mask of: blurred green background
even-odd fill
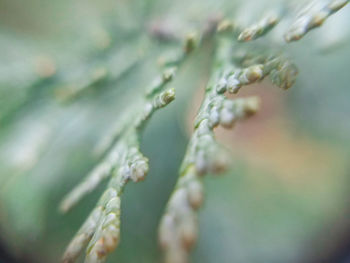
[[[191,30],[213,15],[242,16],[238,8],[240,1],[163,1],[159,0],[135,1],[118,0],[88,1],[0,0],[0,236],[2,251],[7,253],[0,262],[58,262],[66,245],[94,206],[105,184],[85,199],[67,215],[61,215],[57,208],[62,197],[77,184],[98,161],[92,152],[98,140],[116,123],[124,110],[132,104],[157,73],[157,58],[178,43],[154,40],[149,34],[159,24],[182,33]],[[350,198],[348,189],[350,180],[350,114],[349,63],[350,59],[349,28],[350,7],[346,7],[320,29],[312,33],[300,42],[278,48],[289,55],[298,66],[299,76],[296,85],[286,92],[276,89],[268,81],[242,90],[239,96],[258,95],[262,98],[262,109],[257,115],[235,127],[234,131],[218,130],[218,139],[230,148],[232,155],[232,165],[225,175],[205,178],[206,202],[200,212],[200,236],[192,257],[193,262],[253,263],[257,262],[350,262]],[[142,150],[150,161],[150,171],[145,182],[127,185],[123,196],[122,211],[121,244],[106,262],[161,262],[161,256],[157,243],[157,227],[167,201],[177,178],[177,172],[185,151],[195,113],[198,108],[209,72],[213,46],[206,44],[186,63],[172,84],[177,90],[176,101],[154,115],[143,136]],[[109,78],[71,100],[65,100],[66,93],[83,86],[99,67],[107,67]],[[252,18],[279,1],[251,1],[256,9],[250,9]]]

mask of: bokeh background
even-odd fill
[[[58,213],[58,205],[63,196],[77,184],[98,161],[93,152],[96,143],[115,123],[157,73],[157,60],[162,53],[174,47],[175,43],[151,38],[153,33],[161,28],[180,35],[204,23],[208,18],[218,15],[258,19],[263,9],[268,9],[280,1],[251,1],[244,13],[240,7],[243,1],[221,1],[117,0],[84,1],[52,0],[0,0],[0,255],[0,262],[58,262],[67,244],[95,204],[105,185],[100,187],[67,215]],[[296,44],[278,46],[273,38],[260,41],[271,47],[277,46],[291,57],[300,70],[296,85],[286,92],[273,87],[268,81],[242,89],[239,96],[258,95],[262,100],[261,110],[256,116],[239,124],[232,130],[217,129],[218,139],[228,147],[232,154],[232,163],[225,175],[205,177],[206,201],[199,214],[200,226],[199,241],[194,250],[192,261],[204,263],[220,262],[225,263],[350,262],[350,163],[350,92],[349,85],[350,47],[349,42],[350,8],[346,7],[322,26]],[[177,90],[176,101],[154,115],[147,127],[142,139],[142,150],[150,161],[150,171],[145,181],[138,184],[128,184],[123,195],[122,211],[121,244],[106,262],[161,262],[161,254],[157,244],[157,226],[175,182],[192,127],[191,123],[199,106],[210,69],[212,46],[209,42],[198,50],[181,70],[172,84]],[[90,88],[80,91],[101,67],[108,69],[109,79]]]

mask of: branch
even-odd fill
[[[217,173],[221,171],[225,168],[226,164],[223,158],[223,152],[221,146],[216,142],[213,129],[220,124],[226,127],[232,127],[237,120],[245,118],[255,113],[258,106],[258,102],[256,98],[239,99],[232,101],[228,100],[217,87],[226,68],[229,64],[230,52],[231,51],[229,42],[224,41],[219,44],[216,61],[212,75],[205,93],[205,97],[195,121],[195,129],[189,143],[180,171],[180,176],[173,192],[169,200],[164,216],[162,217],[159,229],[159,237],[160,243],[164,251],[166,262],[173,263],[187,262],[187,260],[190,250],[194,244],[197,236],[197,219],[196,210],[201,206],[203,199],[203,195],[202,176],[208,173]]]
[[[333,14],[338,11],[346,5],[350,0],[327,0],[327,3],[321,4],[317,1],[313,1],[310,6],[307,6],[300,14],[287,32],[284,37],[286,42],[296,41],[302,38],[311,30],[321,26],[326,20],[329,17]]]
[[[147,90],[143,105],[140,110],[127,117],[132,122],[124,122],[107,141],[104,148],[109,148],[109,143],[113,145],[107,154],[85,179],[65,197],[60,206],[61,212],[66,212],[79,202],[84,196],[92,191],[100,184],[102,180],[111,177],[110,181],[107,188],[94,209],[83,225],[69,244],[64,254],[62,261],[66,263],[75,261],[88,243],[85,262],[104,262],[108,254],[116,248],[119,242],[120,236],[120,209],[121,195],[125,186],[130,179],[135,182],[143,180],[148,172],[148,159],[141,154],[140,150],[139,138],[147,122],[155,111],[169,104],[175,97],[175,90],[171,88],[166,88],[168,83],[171,81],[177,69],[194,49],[195,45],[193,36],[192,35],[186,39],[181,57],[182,58],[177,60],[176,67],[173,65],[169,68],[165,68],[161,76],[156,78]]]
[[[194,128],[184,159],[181,166],[179,178],[169,200],[159,226],[159,241],[165,255],[165,262],[170,263],[183,263],[188,262],[189,254],[197,238],[198,227],[197,212],[203,201],[203,191],[202,176],[209,173],[219,174],[228,165],[222,148],[215,139],[214,128],[220,125],[226,128],[232,128],[237,121],[249,117],[257,111],[259,102],[255,97],[230,100],[225,97],[224,92],[236,93],[243,86],[259,81],[269,75],[276,85],[286,89],[290,87],[294,82],[296,74],[293,67],[280,57],[266,59],[263,64],[254,65],[242,69],[231,63],[232,55],[231,43],[225,39],[219,38],[212,75],[205,92],[205,96],[195,121]]]

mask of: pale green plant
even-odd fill
[[[103,63],[97,62],[88,68],[88,76],[77,73],[77,77],[68,74],[63,77],[63,85],[54,86],[54,96],[60,102],[74,105],[75,101],[83,98],[84,94],[120,80],[126,74],[133,73],[133,69],[146,56],[145,51],[154,40],[169,44],[168,53],[160,59],[160,72],[150,84],[139,83],[145,91],[135,91],[116,123],[96,144],[94,152],[100,159],[83,180],[65,196],[60,206],[60,211],[64,213],[69,211],[84,197],[93,191],[105,180],[109,178],[107,186],[99,200],[68,246],[63,256],[62,262],[75,262],[85,248],[85,262],[104,262],[108,255],[119,245],[122,207],[122,195],[128,181],[138,182],[144,180],[149,169],[148,158],[141,153],[140,146],[141,137],[145,127],[154,113],[172,102],[175,98],[176,89],[169,87],[177,74],[194,53],[209,42],[214,53],[211,72],[198,113],[193,123],[193,130],[179,172],[178,180],[170,197],[159,225],[159,240],[166,263],[184,263],[189,261],[190,252],[196,241],[198,233],[198,211],[204,200],[203,176],[209,174],[218,174],[225,170],[230,160],[226,149],[216,141],[214,131],[215,127],[233,128],[236,122],[247,118],[257,112],[259,107],[259,98],[255,97],[229,99],[226,94],[237,94],[244,86],[260,82],[267,78],[277,87],[286,90],[293,86],[296,80],[298,71],[289,55],[284,52],[289,42],[299,40],[312,30],[322,25],[329,17],[347,4],[347,0],[310,1],[306,6],[302,1],[302,11],[287,1],[272,1],[271,10],[260,17],[242,11],[250,9],[253,1],[237,4],[237,18],[228,15],[214,15],[208,19],[202,19],[198,25],[185,25],[179,28],[159,25],[149,29],[145,37],[139,36],[130,45],[126,43],[122,51],[113,49],[113,34],[101,28],[96,39],[97,53],[105,55]],[[56,74],[53,62],[49,59],[43,62],[51,71],[41,71],[39,66],[38,77],[25,84],[30,88],[43,85],[48,81],[55,81]],[[30,99],[30,92],[20,95],[14,103],[5,105],[0,119],[10,118],[15,109]],[[123,34],[142,34],[134,31],[133,20],[128,16],[125,20],[129,27]],[[243,15],[249,17],[250,21],[246,23],[238,18]],[[29,166],[37,162],[40,150],[31,161]],[[282,29],[283,34],[276,30],[279,25]]]
[[[129,179],[136,181],[143,179],[148,170],[147,159],[140,154],[138,140],[138,127],[149,118],[153,110],[165,106],[174,98],[174,90],[163,90],[173,78],[177,70],[195,47],[200,46],[204,38],[214,39],[216,46],[216,52],[211,75],[202,104],[194,124],[194,129],[180,171],[180,176],[160,224],[160,242],[165,254],[166,262],[173,263],[187,262],[189,253],[196,240],[198,224],[196,212],[203,202],[203,186],[201,180],[202,176],[207,173],[216,174],[224,169],[227,161],[224,152],[215,140],[213,129],[219,125],[230,128],[239,120],[255,113],[258,108],[258,98],[250,98],[230,100],[225,97],[224,92],[237,93],[242,86],[262,81],[268,75],[273,84],[287,90],[294,84],[297,73],[296,66],[281,55],[268,50],[263,54],[256,55],[250,52],[251,46],[247,47],[244,56],[234,62],[237,44],[235,44],[234,38],[241,42],[247,42],[262,37],[273,29],[285,15],[289,7],[280,7],[278,12],[268,14],[255,24],[243,29],[235,22],[220,19],[212,22],[211,28],[219,21],[217,33],[214,29],[203,29],[196,35],[191,35],[185,41],[183,51],[174,57],[163,61],[165,68],[160,77],[156,78],[147,92],[144,110],[127,116],[127,120],[118,126],[117,130],[105,145],[112,148],[106,157],[77,188],[73,190],[63,202],[61,207],[63,211],[67,211],[87,193],[92,191],[104,177],[113,176],[108,187],[98,204],[70,244],[64,256],[63,262],[73,262],[87,243],[86,262],[101,262],[118,245],[120,229],[120,197],[125,184]],[[285,34],[286,42],[298,40],[312,29],[320,25],[332,14],[344,6],[349,1],[317,1],[300,13]],[[134,118],[138,120],[136,124],[129,121]]]

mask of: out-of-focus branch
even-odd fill
[[[350,0],[331,0],[323,1],[319,1],[314,1],[302,11],[285,35],[285,39],[287,42],[296,41],[303,37],[311,30],[321,26],[326,20],[326,19],[346,5]]]

